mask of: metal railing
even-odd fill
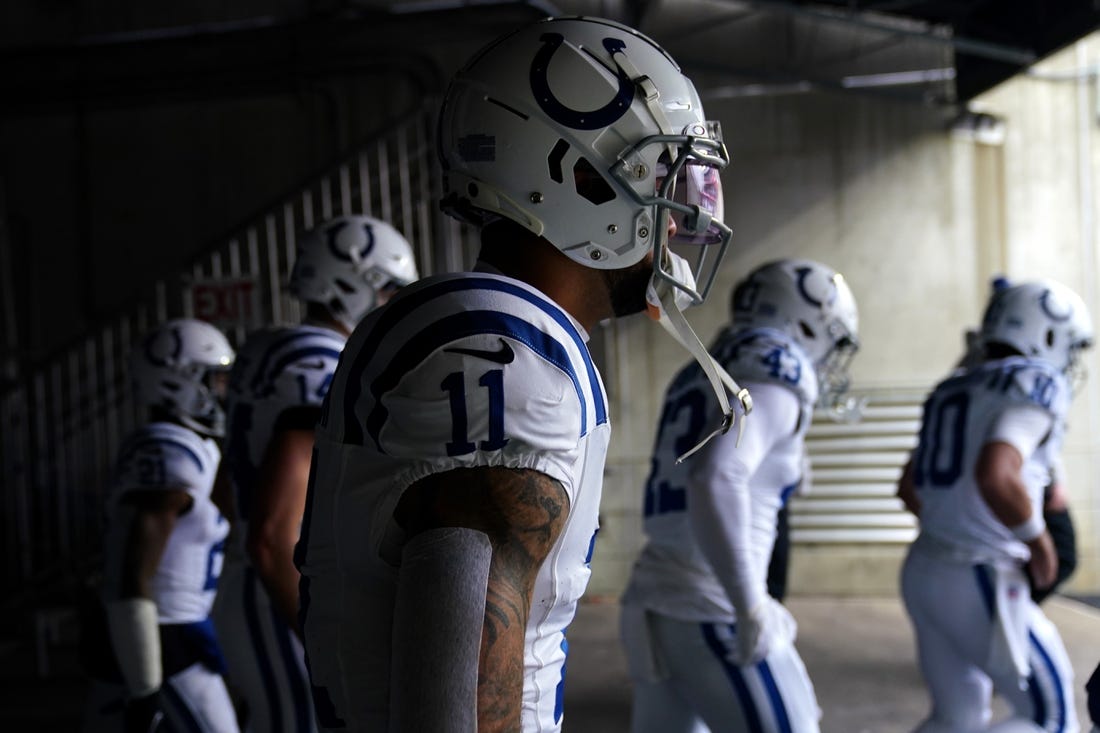
[[[103,500],[111,464],[122,439],[140,418],[130,398],[128,356],[135,341],[149,328],[167,318],[182,316],[204,317],[224,328],[232,341],[239,345],[248,331],[263,324],[295,322],[301,316],[298,302],[283,292],[298,234],[323,220],[340,214],[367,214],[390,221],[413,244],[421,275],[457,270],[470,263],[473,244],[471,231],[438,212],[439,180],[434,144],[435,101],[427,100],[411,116],[362,145],[322,173],[252,217],[192,263],[188,270],[152,283],[147,296],[54,357],[0,397],[0,468],[3,478],[3,580],[10,599],[47,580],[77,571],[100,551]]]

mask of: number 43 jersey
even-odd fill
[[[716,402],[710,398],[707,379],[695,362],[682,369],[667,390],[645,489],[643,512],[646,543],[634,567],[624,600],[681,620],[734,622],[734,609],[726,591],[694,537],[688,505],[700,482],[709,479],[697,472],[698,457],[676,464],[676,460],[719,423],[720,413]],[[739,459],[755,467],[746,484],[751,498],[749,526],[752,561],[762,585],[776,535],[776,515],[802,478],[804,438],[818,393],[816,371],[808,356],[791,338],[773,329],[726,330],[709,350],[725,369],[752,393],[763,385],[780,388],[758,401],[744,428],[747,436],[767,419],[768,439],[742,443],[739,450],[725,455],[726,460]]]
[[[128,492],[183,490],[193,499],[192,507],[178,517],[152,581],[152,591],[160,623],[190,623],[204,620],[209,616],[222,566],[225,539],[229,530],[229,524],[209,498],[221,454],[214,440],[172,423],[157,422],[143,426],[130,435],[123,445],[112,478],[112,487],[108,502],[104,593],[106,598],[117,597],[118,573],[134,510],[122,502]]]
[[[372,578],[372,586],[392,584],[404,537],[392,518],[394,508],[407,486],[428,475],[464,467],[499,466],[540,471],[561,483],[569,496],[570,511],[562,533],[536,578],[527,633],[524,696],[524,730],[554,730],[560,713],[561,665],[565,658],[564,631],[587,584],[610,428],[603,385],[590,356],[583,329],[558,306],[534,288],[505,276],[480,272],[444,275],[416,282],[362,322],[349,340],[326,400],[318,433],[305,523],[296,558],[311,590],[305,633],[316,685],[319,664],[310,641],[311,631],[331,622],[363,625],[354,608],[327,608],[334,599],[323,592],[332,574]],[[376,631],[388,639],[388,627]]]
[[[992,441],[1006,441],[1020,450],[1023,461],[1021,475],[1027,487],[1033,511],[1041,513],[1044,488],[1048,484],[1061,447],[1066,415],[1071,395],[1067,381],[1060,372],[1043,362],[1017,356],[989,362],[958,372],[938,385],[925,402],[919,442],[913,456],[913,481],[921,504],[920,517],[921,535],[937,540],[936,545],[965,561],[1027,560],[1030,552],[989,509],[975,481],[975,469],[983,446]],[[1050,417],[1042,425],[1042,434],[1024,436],[1018,429],[1004,433],[998,423],[1007,410],[1038,410]]]

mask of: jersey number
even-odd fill
[[[691,449],[698,441],[704,427],[706,412],[706,397],[702,391],[694,389],[667,403],[664,409],[658,433],[658,446],[665,445],[665,432],[678,422],[682,413],[686,413],[683,429],[672,442],[672,447],[678,457]],[[656,454],[661,451],[655,451],[651,463],[651,472],[647,483],[644,505],[644,516],[680,511],[686,510],[686,488],[682,486],[674,486],[669,480],[662,478],[661,463]]]
[[[801,363],[784,349],[780,348],[774,348],[760,360],[769,368],[771,377],[792,385],[797,385],[801,378]]]
[[[317,400],[323,400],[328,391],[334,376],[334,372],[327,374],[316,388],[311,390],[310,386],[305,374],[298,374],[297,378],[300,402],[304,404],[312,404],[311,396]]]
[[[457,456],[471,453],[477,448],[486,451],[501,450],[509,441],[504,435],[504,400],[503,369],[493,369],[481,375],[477,383],[488,390],[489,410],[488,436],[477,445],[470,441],[468,433],[468,422],[464,372],[452,372],[440,384],[441,389],[449,394],[452,419],[452,440],[446,446],[448,456]]]
[[[965,430],[969,405],[969,395],[964,392],[958,392],[929,407],[925,415],[920,438],[920,450],[915,463],[914,481],[918,486],[927,485],[938,488],[945,488],[953,485],[962,473],[963,465]]]

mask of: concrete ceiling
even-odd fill
[[[449,69],[439,64],[439,49],[453,46],[458,61],[474,47],[519,24],[549,14],[584,14],[614,18],[639,28],[665,46],[695,80],[705,99],[824,91],[870,95],[924,105],[957,106],[1100,26],[1097,0],[753,0],[354,0],[212,3],[197,2],[171,5],[170,15],[157,4],[117,4],[115,14],[85,11],[78,22],[61,23],[36,11],[9,16],[27,25],[0,37],[0,96],[8,114],[68,103],[76,96],[90,104],[143,103],[150,98],[258,92],[297,78],[347,74],[396,64],[427,89],[439,88]],[[65,8],[91,4],[79,0]]]

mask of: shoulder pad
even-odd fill
[[[188,429],[165,423],[156,423],[141,427],[127,439],[120,452],[114,473],[113,482],[118,491],[183,489],[192,494],[209,483],[218,462],[216,451],[203,439]]]
[[[345,341],[339,334],[323,329],[302,326],[265,332],[246,345],[237,361],[245,360],[232,386],[235,392],[249,394],[255,399],[278,401],[288,407],[321,404],[330,384]]]
[[[990,363],[975,371],[974,376],[979,378],[985,389],[1002,395],[1008,401],[1016,404],[1037,406],[1060,418],[1067,412],[1071,397],[1068,382],[1060,371],[1045,362],[1020,357],[1000,360]]]

